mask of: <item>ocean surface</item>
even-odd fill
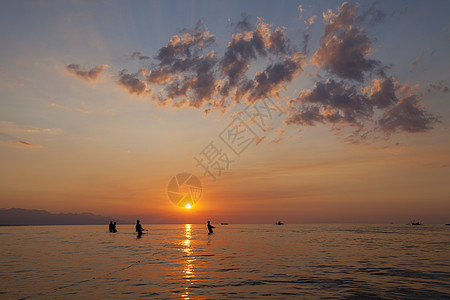
[[[206,224],[156,225],[142,225],[149,231],[140,238],[136,237],[133,225],[118,225],[118,234],[109,233],[106,226],[44,226],[0,227],[0,299],[7,299],[193,299],[258,299],[262,298],[285,299],[450,299],[450,226],[438,225],[282,225],[217,225],[213,235],[207,235]]]

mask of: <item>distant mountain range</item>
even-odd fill
[[[12,208],[10,209],[0,209],[0,226],[12,225],[103,225],[108,224],[110,220],[113,220],[120,224],[131,223],[126,221],[114,219],[109,217],[87,213],[60,213],[56,214],[43,210],[35,210],[16,208]]]

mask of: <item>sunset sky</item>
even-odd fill
[[[206,1],[0,1],[0,208],[44,209],[53,212],[89,212],[119,218],[141,218],[146,223],[193,222],[272,223],[279,220],[289,223],[353,222],[358,223],[402,223],[416,220],[426,223],[450,223],[450,36],[449,1],[258,1]],[[203,187],[201,198],[191,210],[176,207],[168,198],[167,188],[172,176],[185,172],[197,176]],[[247,122],[239,151],[235,152],[226,143],[228,131],[240,120]],[[222,152],[209,169],[215,180],[197,162],[208,150],[210,144]]]

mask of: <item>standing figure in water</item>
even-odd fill
[[[139,237],[143,234],[143,230],[144,230],[141,225],[140,222],[140,220],[137,220],[136,227],[136,232],[138,233],[138,237]]]
[[[116,226],[116,222],[114,222],[112,226],[112,232],[115,233],[117,232]]]
[[[213,234],[213,228],[216,228],[210,224],[210,222],[209,220],[207,226],[209,233],[207,234]]]
[[[113,221],[110,221],[109,226],[109,232],[113,232],[113,225],[114,227]]]

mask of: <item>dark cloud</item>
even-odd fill
[[[180,63],[180,58],[185,58],[189,59],[199,55],[203,49],[208,47],[216,42],[215,36],[209,32],[205,26],[203,26],[202,22],[199,22],[194,30],[189,30],[185,29],[178,34],[173,36],[168,44],[160,49],[156,57],[160,66],[171,66],[176,62]]]
[[[436,84],[429,84],[429,85],[427,89],[428,92],[437,91],[441,92],[446,93],[450,91],[449,87],[446,86],[445,87],[443,79]]]
[[[319,106],[307,105],[297,110],[289,116],[285,122],[289,125],[295,124],[305,126],[314,126],[318,123],[325,123],[325,118],[321,111],[321,109]]]
[[[279,27],[271,31],[271,25],[265,23],[262,18],[258,18],[258,22],[254,31],[245,31],[234,34],[219,64],[220,73],[226,78],[219,88],[221,95],[226,96],[231,94],[235,96],[233,101],[238,102],[249,92],[251,92],[247,99],[251,103],[278,92],[285,83],[290,82],[293,78],[301,69],[301,65],[303,61],[303,55],[293,49],[289,40],[286,36],[284,27]],[[265,58],[269,56],[277,61],[266,67],[264,71],[256,75],[252,81],[245,75],[249,69],[252,62],[256,61],[258,57]]]
[[[132,56],[131,54],[132,59],[146,60],[151,58],[149,56],[141,55],[141,52],[133,52]]]
[[[373,1],[369,6],[367,10],[360,15],[356,20],[360,23],[367,23],[368,26],[372,26],[378,23],[383,23],[386,19],[386,13],[378,8],[377,6],[379,2],[380,1]]]
[[[186,104],[190,106],[198,108],[206,101],[213,97],[216,92],[216,83],[215,68],[217,61],[213,50],[206,54],[207,49],[215,43],[215,38],[200,21],[194,30],[184,30],[178,34],[172,37],[168,44],[160,49],[155,57],[158,63],[149,69],[146,79],[149,83],[163,86],[160,94],[157,100],[163,103],[171,102],[173,106],[178,107]]]
[[[393,78],[383,78],[379,79],[374,79],[371,86],[367,90],[369,97],[370,101],[375,107],[380,108],[385,108],[394,104],[398,102],[398,99],[396,95],[396,89],[395,82]]]
[[[403,98],[395,105],[388,108],[383,114],[378,122],[381,130],[389,134],[399,131],[403,131],[411,133],[419,132],[423,132],[433,128],[432,125],[438,121],[438,119],[432,115],[426,112],[426,111],[421,105],[419,99],[416,95],[411,95]]]
[[[87,70],[83,68],[78,64],[70,64],[66,66],[66,69],[72,74],[78,77],[87,81],[96,80],[108,67],[108,65],[104,65],[96,66],[89,70]]]
[[[433,124],[440,121],[435,117],[428,113],[420,103],[420,97],[412,93],[412,89],[407,85],[401,85],[393,78],[382,78],[373,80],[371,84],[363,89],[359,89],[355,86],[349,85],[344,82],[337,82],[330,79],[318,82],[312,89],[303,90],[297,98],[289,102],[290,113],[285,123],[292,125],[314,126],[318,123],[324,124],[329,123],[341,127],[350,126],[356,130],[346,139],[353,143],[367,138],[369,133],[380,132],[387,134],[398,132],[423,132],[433,128]],[[405,95],[399,100],[397,93]]]
[[[339,32],[340,29],[344,29],[350,26],[355,24],[359,5],[358,3],[352,3],[344,2],[338,9],[338,13],[336,14],[329,8],[326,13],[323,14],[325,24],[324,33],[324,38],[328,38]]]
[[[249,31],[253,30],[253,27],[251,23],[250,22],[250,17],[248,14],[244,13],[242,13],[241,16],[242,16],[242,20],[238,21],[237,25],[236,23],[236,28],[243,31]]]
[[[327,121],[332,123],[343,122],[353,125],[357,125],[366,120],[372,115],[373,109],[367,98],[363,95],[359,93],[355,87],[346,85],[344,82],[337,82],[333,80],[324,80],[316,83],[313,89],[302,91],[297,99],[291,101],[291,106],[296,107],[293,116],[287,124],[293,124],[292,120],[297,120],[297,124],[313,125],[313,121]],[[300,117],[305,117],[305,121],[301,121]],[[303,107],[304,103],[307,106]],[[312,114],[316,114],[314,117]]]
[[[15,144],[31,148],[40,148],[43,146],[33,144],[20,140],[18,141],[14,141],[11,143]]]
[[[308,50],[309,44],[310,34],[309,34],[305,32],[303,34],[303,39],[302,46],[303,44],[302,51],[305,55],[308,54]]]
[[[364,72],[371,71],[380,64],[378,61],[367,58],[371,49],[371,43],[368,37],[364,34],[362,30],[356,27],[349,27],[348,29],[328,39],[322,41],[320,48],[316,51],[313,59],[316,64],[329,72],[342,78],[355,80],[362,82],[364,78]]]
[[[159,50],[155,58],[157,62],[149,68],[146,77],[148,83],[161,86],[161,92],[157,98],[160,103],[170,103],[174,106],[179,107],[185,105],[199,108],[206,104],[208,113],[215,108],[223,110],[229,105],[229,101],[240,102],[241,100],[253,102],[271,95],[276,95],[286,82],[290,82],[300,70],[304,57],[295,52],[282,27],[271,29],[271,25],[264,22],[262,18],[258,18],[256,28],[251,32],[247,14],[244,15],[239,27],[244,31],[234,34],[222,58],[218,59],[214,51],[209,48],[215,44],[215,38],[201,22],[192,30],[184,30],[171,38],[170,42]],[[271,59],[267,67],[261,72],[256,74],[253,79],[249,79],[246,74],[252,64],[259,58]]]
[[[279,90],[283,83],[292,81],[294,77],[301,69],[301,64],[303,60],[300,56],[297,59],[288,57],[284,61],[276,63],[270,65],[262,72],[256,75],[255,78],[253,88],[248,98],[248,102],[253,103],[256,101],[264,99],[271,96],[275,93],[279,93]]]
[[[147,86],[146,82],[140,79],[139,78],[142,72],[138,72],[133,74],[129,74],[126,69],[123,69],[119,74],[116,83],[126,89],[130,94],[143,95],[150,93],[150,91],[147,91]]]
[[[371,42],[369,38],[365,33],[358,25],[357,15],[358,3],[351,4],[344,2],[335,15],[330,9],[324,16],[325,27],[323,36],[321,40],[319,49],[314,54],[313,61],[316,65],[341,78],[355,80],[361,82],[364,80],[364,73],[375,70],[379,66],[381,62],[368,58],[371,50]]]

